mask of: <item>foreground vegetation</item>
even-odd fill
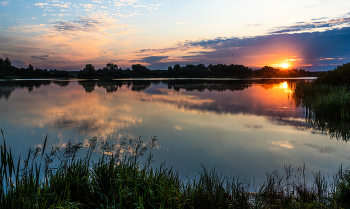
[[[151,148],[157,143],[155,137],[145,144],[140,137],[135,140],[123,140],[119,145],[113,145],[103,141],[98,148],[96,144],[97,138],[90,139],[86,145],[86,156],[78,158],[77,154],[84,146],[80,143],[68,143],[62,147],[53,147],[49,153],[45,155],[46,145],[46,138],[43,146],[29,151],[23,162],[15,162],[10,148],[6,146],[5,141],[0,146],[1,150],[0,179],[2,183],[0,190],[0,208],[350,208],[350,169],[341,167],[332,180],[328,180],[319,173],[314,173],[314,183],[311,187],[307,187],[305,182],[304,167],[300,168],[295,171],[289,166],[285,167],[286,173],[282,175],[275,171],[268,175],[266,179],[259,188],[255,188],[256,192],[252,192],[249,182],[238,178],[223,177],[213,170],[209,172],[205,168],[199,173],[199,177],[193,181],[187,178],[181,177],[178,173],[163,165],[155,168],[151,166],[152,160]],[[90,158],[97,149],[102,153],[98,161],[94,163]],[[143,164],[141,156],[147,157]]]
[[[310,117],[319,118],[336,118],[346,120],[350,120],[350,91],[349,87],[350,83],[350,62],[341,66],[338,66],[336,69],[322,73],[315,81],[311,82],[303,83],[297,83],[294,93],[294,98],[296,102],[297,106],[305,107],[310,114]]]

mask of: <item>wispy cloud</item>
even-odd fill
[[[260,23],[255,23],[257,24],[247,24],[246,27],[258,27],[264,25]]]
[[[46,60],[49,56],[50,55],[45,55],[41,56],[31,56],[31,58],[36,59],[42,60]]]
[[[152,64],[157,63],[168,58],[170,56],[151,56],[147,57],[143,57],[142,59],[136,60],[131,60],[129,61],[133,63],[138,62]]]
[[[78,17],[78,19],[71,22],[65,21],[55,21],[52,23],[55,29],[62,32],[72,32],[79,31],[94,32],[98,32],[106,30],[113,30],[121,28],[130,27],[127,25],[118,23],[118,21],[108,17],[101,16],[97,16],[93,17],[88,16],[86,17]]]
[[[68,9],[64,12],[71,12],[72,15],[74,10],[78,11],[82,11],[96,13],[100,12],[107,13],[111,16],[117,16],[127,18],[125,17],[130,17],[138,15],[142,15],[145,10],[151,12],[166,4],[166,2],[160,2],[157,0],[148,1],[146,2],[142,0],[112,0],[107,2],[99,0],[94,0],[90,3],[77,3],[73,4],[68,1],[54,1],[46,0],[46,2],[35,3],[34,5],[44,9],[44,11],[48,11],[55,12],[55,9],[63,8]],[[51,14],[51,16],[58,16],[58,14]],[[120,10],[117,12],[114,10],[116,9]]]
[[[33,5],[38,6],[41,8],[43,8],[43,7],[48,5],[48,3],[36,3]]]
[[[10,1],[1,1],[1,6],[6,6],[9,2]]]
[[[285,27],[279,27],[274,30],[271,32],[272,34],[289,33],[300,32],[311,31],[315,29],[331,29],[332,27],[341,26],[341,25],[345,26],[349,26],[350,21],[350,17],[345,17],[347,18],[343,18],[333,19],[325,21],[321,21],[306,23],[299,23],[291,26]]]

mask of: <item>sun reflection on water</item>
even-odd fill
[[[288,93],[293,93],[293,92],[290,85],[288,85],[288,84],[285,80],[285,82],[279,84],[279,87],[285,89],[285,92]]]

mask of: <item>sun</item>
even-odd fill
[[[286,63],[282,64],[279,66],[283,68],[286,69],[290,67],[290,65]]]

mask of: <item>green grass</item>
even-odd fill
[[[296,85],[293,97],[295,101],[297,106],[301,106],[306,108],[307,112],[311,114],[312,117],[320,119],[321,118],[334,118],[344,120],[350,120],[350,88],[349,90],[350,82],[350,63],[347,63],[340,66],[333,70],[327,71],[321,74],[317,79],[312,82],[301,82]]]
[[[350,118],[350,91],[347,85],[336,85],[338,86],[330,85],[320,85],[313,82],[299,82],[296,86],[294,92],[294,99],[296,102],[297,106],[305,107],[307,111],[311,111],[310,113],[319,118],[336,118],[340,119],[349,120]]]
[[[284,175],[274,171],[268,175],[266,179],[259,187],[252,189],[249,181],[238,178],[219,175],[214,169],[209,171],[204,167],[195,180],[180,176],[177,172],[163,164],[159,167],[152,167],[152,149],[155,145],[157,139],[153,138],[145,144],[140,137],[134,140],[125,140],[116,146],[104,141],[97,146],[97,138],[91,139],[86,147],[79,143],[69,143],[63,147],[52,148],[50,152],[46,153],[46,138],[42,147],[31,150],[23,161],[14,162],[11,150],[6,144],[5,138],[0,146],[1,151],[0,178],[1,182],[0,199],[0,208],[204,208],[343,208],[350,208],[350,169],[341,167],[332,181],[326,179],[319,173],[314,174],[314,183],[309,189],[306,185],[304,175],[305,166],[294,170],[290,166],[286,166]],[[98,161],[93,163],[90,156],[98,151],[102,152]],[[80,149],[87,149],[86,157],[78,158],[77,154]],[[148,159],[142,165],[140,161],[141,157]],[[54,168],[53,164],[59,165]]]

